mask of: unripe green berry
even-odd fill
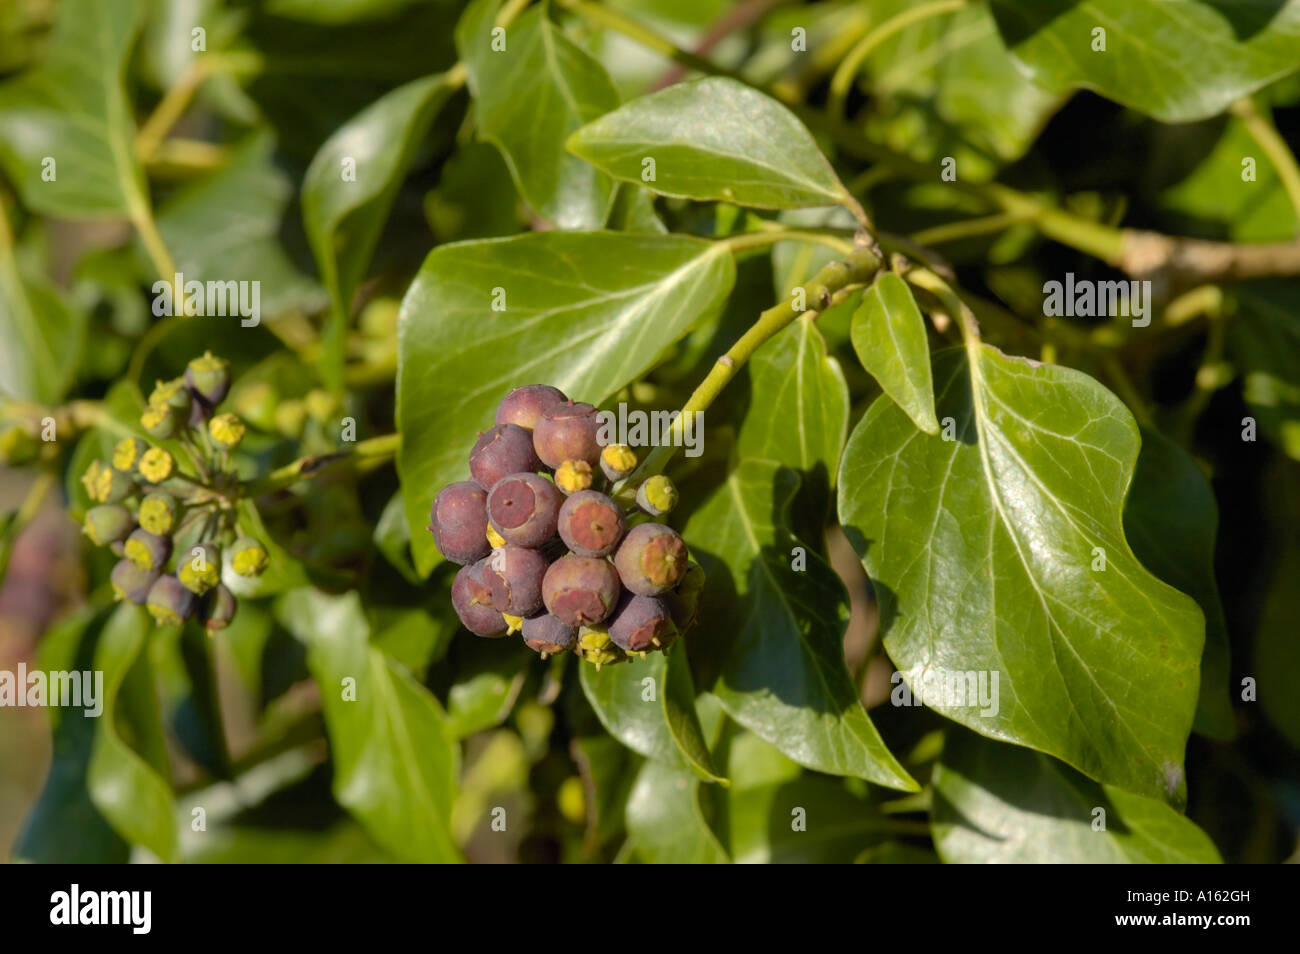
[[[183,378],[176,378],[166,382],[158,381],[147,402],[150,406],[169,407],[176,413],[176,418],[187,421],[192,403],[192,398]]]
[[[127,474],[135,473],[141,458],[148,448],[147,444],[138,438],[131,437],[118,442],[115,446],[112,459],[112,466],[117,470]]]
[[[151,483],[159,484],[171,477],[175,469],[175,461],[169,452],[159,447],[154,447],[145,452],[140,461],[138,469],[140,476]]]
[[[585,460],[566,460],[557,468],[554,476],[555,484],[562,492],[568,495],[590,488],[593,482],[592,466]]]
[[[182,428],[183,419],[177,410],[165,404],[150,404],[141,415],[140,423],[146,432],[157,439],[166,440],[176,435]]]
[[[626,444],[613,444],[605,447],[601,452],[600,463],[603,472],[610,481],[618,481],[629,475],[636,468],[638,461],[637,454]]]
[[[125,541],[123,554],[125,558],[143,569],[158,571],[162,569],[171,555],[172,546],[170,537],[156,535],[142,528],[136,528]]]
[[[140,526],[151,534],[166,536],[176,528],[179,505],[172,495],[161,492],[154,492],[145,496],[140,505],[138,516]]]
[[[647,479],[638,490],[636,499],[638,507],[652,516],[662,516],[670,512],[676,507],[679,497],[677,489],[671,479],[663,475],[656,475]]]
[[[125,540],[135,527],[135,520],[129,511],[119,504],[106,504],[91,508],[85,516],[84,531],[95,546],[104,546]]]
[[[232,545],[231,556],[232,567],[237,574],[246,577],[259,577],[269,565],[269,555],[264,547],[255,539],[248,537],[241,537]]]
[[[81,480],[90,498],[97,503],[118,503],[135,493],[136,487],[129,475],[105,465],[99,461],[94,461]]]
[[[209,407],[214,407],[222,401],[229,391],[231,380],[228,362],[207,352],[203,356],[190,361],[187,366],[184,379],[187,386],[195,395]]]
[[[224,585],[219,585],[209,594],[205,615],[205,628],[211,633],[226,628],[232,620],[237,608],[237,600],[231,591]]]
[[[219,548],[214,543],[203,543],[192,548],[191,554],[179,562],[176,575],[183,587],[200,596],[219,585],[221,577],[221,557]]]
[[[219,444],[228,448],[233,448],[239,445],[245,434],[246,428],[242,421],[234,414],[226,413],[214,417],[209,423],[208,427],[211,437]]]
[[[184,585],[176,576],[162,574],[150,588],[145,606],[158,625],[179,624],[191,617],[198,607],[198,596]]]

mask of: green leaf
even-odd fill
[[[324,294],[318,285],[294,265],[280,239],[283,215],[292,197],[293,186],[288,175],[275,166],[276,144],[271,133],[255,133],[234,148],[227,164],[211,175],[178,192],[157,210],[157,226],[185,281],[258,281],[260,317],[273,317],[293,308],[311,312],[324,305]]]
[[[937,415],[952,426],[954,440],[922,435],[892,401],[876,400],[850,438],[841,470],[838,513],[878,592],[885,647],[911,689],[936,711],[989,737],[1012,741],[1053,755],[1098,779],[1179,804],[1185,799],[1183,754],[1196,703],[1205,621],[1195,603],[1145,570],[1129,548],[1121,526],[1121,510],[1139,451],[1139,432],[1127,408],[1097,382],[1078,371],[1005,356],[988,345],[936,356]],[[995,704],[935,690],[944,685],[972,690],[969,680],[982,678]]]
[[[764,94],[729,78],[709,78],[676,85],[633,101],[581,128],[569,140],[569,149],[617,179],[638,183],[660,194],[700,200],[717,200],[759,208],[796,208],[853,202],[806,128],[786,107]],[[649,178],[648,158],[654,160],[653,178]]]
[[[1047,89],[1029,77],[1008,51],[986,4],[972,3],[949,15],[925,18],[881,43],[868,58],[870,106],[865,127],[868,136],[917,161],[937,164],[950,156],[955,162],[958,177],[965,182],[991,180],[1001,165],[1022,158],[1064,98],[1062,89]],[[877,25],[915,5],[909,0],[873,0],[863,5]]]
[[[320,690],[334,766],[334,793],[339,803],[355,816],[382,847],[409,862],[446,862],[458,860],[459,854],[451,839],[449,825],[459,756],[444,713],[432,695],[396,664],[368,644],[369,628],[356,592],[334,598],[308,588],[287,594],[277,607],[279,619],[308,647],[308,666]]]
[[[303,219],[311,247],[332,302],[331,318],[323,341],[326,352],[322,371],[328,384],[341,387],[346,329],[350,319],[353,295],[365,273],[401,182],[433,119],[458,86],[444,74],[415,80],[385,95],[333,133],[316,154],[304,177],[302,191]]]
[[[1069,86],[1090,89],[1166,123],[1188,122],[1217,115],[1236,100],[1300,68],[1296,48],[1300,40],[1300,1],[1287,0],[1265,3],[1230,3],[1196,0],[990,0],[993,13],[1005,42],[1036,82],[1054,88]],[[1104,31],[1104,50],[1098,48],[1098,30]]]
[[[420,0],[269,0],[266,7],[268,13],[286,18],[333,25],[344,24],[359,20],[390,15],[414,4]]]
[[[431,252],[404,298],[399,323],[398,414],[403,443],[398,460],[416,568],[425,576],[440,558],[426,529],[429,505],[439,486],[464,478],[476,430],[490,426],[496,404],[516,384],[534,382],[550,383],[576,399],[597,403],[646,372],[666,345],[720,308],[734,281],[733,259],[725,247],[682,236],[550,232],[444,246]]]
[[[455,738],[462,739],[477,732],[499,725],[508,717],[523,688],[529,664],[535,657],[519,638],[492,640],[463,638],[452,645],[452,681],[446,693],[448,727]]]
[[[910,791],[918,787],[888,751],[862,706],[844,662],[842,640],[847,618],[846,596],[839,578],[815,550],[795,538],[787,528],[787,511],[799,484],[796,475],[772,461],[744,460],[691,516],[684,532],[695,556],[704,565],[715,593],[734,592],[735,596],[721,611],[728,631],[736,633],[713,691],[729,716],[801,764],[823,772],[864,778],[879,784]],[[802,547],[807,569],[791,569],[794,547]],[[709,633],[709,618],[704,618],[696,633],[721,638],[725,633]]]
[[[86,315],[69,304],[56,286],[42,278],[28,278],[22,275],[8,240],[7,224],[0,220],[0,395],[54,405],[63,397],[75,379],[86,337]]]
[[[524,199],[544,219],[561,229],[597,229],[605,223],[614,195],[614,182],[564,151],[565,139],[578,127],[618,106],[619,96],[604,68],[563,34],[547,17],[543,8],[533,8],[520,15],[504,32],[505,50],[494,50],[492,32],[501,0],[478,0],[465,11],[456,29],[456,42],[474,99],[479,135],[499,148]]]
[[[1274,568],[1262,591],[1262,601],[1254,649],[1254,671],[1257,675],[1256,694],[1265,716],[1295,748],[1300,749],[1300,645],[1296,638],[1296,620],[1300,618],[1300,588],[1295,585],[1300,576],[1300,473],[1293,462],[1280,460],[1266,475],[1263,495],[1266,511],[1276,522],[1277,549]]]
[[[880,274],[863,296],[862,303],[852,317],[851,332],[852,344],[863,366],[877,381],[885,393],[927,434],[938,435],[940,428],[935,416],[929,346],[924,319],[905,280],[892,273]]]
[[[639,860],[652,864],[720,864],[730,860],[705,816],[700,799],[701,782],[691,775],[654,760],[647,760],[642,767],[626,803],[625,821],[629,839]]]
[[[1133,482],[1124,510],[1124,531],[1141,563],[1160,579],[1196,600],[1206,618],[1206,638],[1201,665],[1200,692],[1194,729],[1213,738],[1228,739],[1234,735],[1234,721],[1228,694],[1229,668],[1229,638],[1214,572],[1214,555],[1219,513],[1213,489],[1192,458],[1172,441],[1157,432],[1144,430]]]
[[[887,822],[869,802],[849,792],[842,780],[806,775],[792,781],[735,791],[729,798],[729,846],[736,863],[785,864],[842,864],[852,862],[859,854],[888,837]],[[806,827],[794,828],[796,821]]]
[[[1237,309],[1227,330],[1227,352],[1244,376],[1242,394],[1261,430],[1290,458],[1300,461],[1300,298],[1294,280],[1279,280],[1242,285],[1233,291]]]
[[[641,755],[690,772],[707,781],[727,781],[715,773],[695,705],[695,693],[685,646],[679,644],[666,656],[662,653],[650,653],[644,661],[633,659],[626,664],[605,667],[598,673],[593,665],[580,666],[580,681],[585,695],[605,728],[624,745]]]
[[[175,806],[167,772],[161,729],[146,650],[146,640],[154,627],[142,609],[125,603],[118,607],[106,624],[96,650],[94,669],[103,673],[103,710],[97,724],[94,748],[87,775],[87,785],[95,805],[122,836],[132,843],[143,845],[164,862],[175,861],[178,851]],[[120,723],[132,725],[136,746],[145,748],[144,756],[122,736]]]
[[[122,78],[126,61],[142,18],[140,0],[64,0],[44,59],[38,67],[0,86],[0,163],[30,208],[49,215],[63,218],[132,217],[148,206],[144,178],[134,152],[134,125]],[[46,158],[54,159],[53,178],[44,176]]]
[[[1020,747],[998,743],[961,730],[949,731],[941,759],[935,770],[932,822],[935,844],[941,858],[948,863],[1079,863],[1202,864],[1222,862],[1212,842],[1196,825],[1160,801],[1138,796],[1112,786],[1097,784],[1050,757]],[[1104,830],[1093,827],[1103,819],[1095,810],[1104,809]]]

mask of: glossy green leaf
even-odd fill
[[[318,151],[304,177],[302,189],[303,219],[312,250],[332,301],[332,313],[324,342],[326,357],[322,369],[328,383],[341,385],[344,341],[355,291],[363,277],[402,180],[434,117],[457,87],[443,74],[415,80],[385,95],[337,130]]]
[[[154,627],[142,608],[123,603],[104,626],[95,655],[94,669],[103,673],[104,708],[97,723],[94,750],[87,773],[87,785],[95,805],[126,840],[144,846],[163,861],[175,861],[178,851],[175,806],[164,754],[158,766],[158,756],[162,749],[162,736],[145,644]],[[120,723],[133,725],[134,746],[123,737]],[[145,719],[131,717],[142,710],[149,714]],[[154,765],[145,755],[153,755]]]
[[[416,568],[424,575],[440,560],[426,527],[431,499],[442,485],[466,478],[468,454],[478,430],[489,426],[499,399],[519,383],[551,383],[575,399],[597,403],[639,376],[655,362],[662,348],[721,307],[735,277],[732,259],[725,247],[681,236],[655,236],[605,232],[584,234],[552,232],[444,246],[431,252],[404,298],[399,325],[398,416],[404,439],[398,460]]]
[[[1247,284],[1235,290],[1236,312],[1227,331],[1227,351],[1242,375],[1242,396],[1250,407],[1257,431],[1271,440],[1292,459],[1300,460],[1300,306],[1295,281],[1283,280]],[[1246,441],[1249,422],[1243,419],[1239,436]],[[1262,435],[1255,432],[1253,440]]]
[[[720,781],[705,743],[695,705],[695,693],[685,646],[679,644],[668,654],[650,653],[645,660],[632,659],[627,664],[605,667],[598,673],[593,666],[583,664],[579,669],[582,689],[601,722],[614,737],[638,754],[693,773],[707,781]]]
[[[1233,737],[1233,716],[1227,690],[1230,670],[1228,633],[1214,573],[1215,542],[1218,526],[1218,510],[1212,487],[1192,458],[1172,441],[1157,432],[1144,430],[1133,482],[1124,510],[1124,532],[1138,558],[1155,576],[1196,600],[1206,618],[1206,637],[1201,666],[1200,692],[1194,730],[1221,740]]]
[[[141,21],[141,0],[68,0],[60,4],[59,17],[41,65],[0,86],[0,164],[21,195],[26,206],[46,214],[65,218],[128,217],[148,205],[144,178],[134,152],[135,129],[123,82],[124,65]]]
[[[877,381],[885,393],[927,434],[938,435],[939,425],[935,417],[932,374],[925,321],[906,282],[894,273],[885,273],[878,276],[866,292],[852,319],[851,338],[854,349],[863,366]]]
[[[459,739],[501,724],[509,715],[524,685],[530,663],[535,657],[518,637],[496,641],[464,637],[463,629],[456,627],[462,638],[452,649],[450,659],[454,675],[446,693],[448,729]]]
[[[739,82],[723,78],[710,78],[676,85],[635,100],[585,126],[569,139],[569,149],[617,179],[640,184],[660,194],[700,200],[718,200],[760,208],[790,208],[833,205],[846,201],[847,193],[806,128],[788,109],[775,100]]]
[[[1219,2],[1200,0],[991,0],[993,13],[1006,44],[1035,80],[1046,86],[1088,88],[1166,123],[1187,122],[1219,114],[1237,99],[1300,69],[1296,48],[1300,41],[1300,1],[1274,0],[1265,3]]]
[[[334,598],[308,588],[287,593],[277,609],[281,620],[308,647],[308,665],[320,689],[334,766],[334,792],[338,802],[354,815],[381,846],[404,860],[415,862],[449,862],[459,858],[449,828],[459,755],[442,708],[428,691],[396,664],[368,644],[369,628],[356,593]]]
[[[849,792],[842,781],[806,774],[795,781],[752,788],[732,793],[729,799],[729,845],[736,863],[787,864],[840,864],[852,862],[858,855],[888,836],[887,822],[869,802]]]
[[[706,817],[700,801],[701,782],[690,774],[654,760],[647,760],[642,767],[626,803],[626,829],[638,860],[653,864],[726,864],[730,859]]]
[[[945,863],[1067,863],[1212,864],[1222,861],[1212,842],[1195,824],[1160,801],[1091,781],[1057,760],[1030,750],[993,741],[962,730],[951,730],[934,775],[934,803],[932,825],[936,847]]]
[[[85,344],[87,316],[70,304],[57,287],[41,278],[24,278],[8,243],[5,223],[0,222],[0,395],[50,404],[58,403],[73,382]]]
[[[1120,401],[1082,372],[1005,356],[985,344],[942,353],[936,358],[937,416],[950,433],[936,438],[922,434],[892,401],[876,400],[850,438],[840,473],[838,513],[877,590],[886,649],[912,690],[938,712],[992,738],[1016,742],[1056,756],[1094,778],[1181,804],[1185,798],[1183,754],[1197,699],[1205,620],[1193,600],[1152,576],[1135,558],[1121,528],[1121,511],[1139,451],[1138,427]],[[984,679],[985,699],[978,700],[972,680]]]
[[[255,134],[234,148],[227,164],[215,173],[178,192],[158,209],[156,224],[185,281],[258,281],[259,320],[276,316],[291,308],[314,311],[326,304],[322,289],[294,264],[280,239],[283,218],[294,191],[288,175],[275,165],[275,138],[267,133]],[[231,317],[209,319],[234,322],[235,302],[230,303]]]
[[[466,11],[456,29],[457,48],[466,67],[480,135],[499,148],[523,197],[542,218],[561,229],[597,229],[606,222],[616,185],[605,176],[565,151],[565,140],[575,129],[619,105],[619,96],[604,68],[552,24],[541,7],[527,10],[503,31],[504,49],[494,49],[493,32],[501,0],[477,0]]]
[[[701,561],[710,577],[710,587],[735,593],[734,604],[724,607],[727,630],[736,634],[713,690],[729,716],[801,764],[822,772],[860,777],[894,788],[914,791],[917,785],[889,752],[862,707],[844,662],[842,640],[848,614],[843,584],[817,551],[795,538],[787,528],[787,512],[798,486],[796,475],[772,461],[744,460],[690,517],[684,533],[696,559]],[[709,632],[707,618],[697,630],[697,641],[725,639],[726,634]],[[807,569],[792,569],[796,546],[800,548]]]

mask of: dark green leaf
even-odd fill
[[[654,760],[646,760],[626,803],[626,825],[629,838],[638,859],[650,864],[704,864],[727,863],[729,858],[705,816],[700,801],[700,781],[691,775]]]
[[[925,321],[905,280],[892,273],[885,273],[878,276],[863,296],[862,302],[853,316],[851,330],[852,344],[864,368],[873,375],[885,393],[927,434],[939,435],[939,426],[935,416],[932,377]]]

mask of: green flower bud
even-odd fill
[[[242,421],[234,414],[226,413],[214,417],[209,423],[208,427],[211,437],[219,444],[228,448],[233,448],[239,445],[245,434],[246,428]]]
[[[143,478],[153,484],[159,484],[171,477],[175,469],[175,461],[169,452],[162,448],[154,447],[145,452],[140,461],[138,471]]]
[[[590,488],[593,481],[592,469],[589,463],[583,460],[564,460],[556,471],[554,479],[555,485],[567,496]]]
[[[150,404],[141,415],[140,422],[142,428],[152,436],[160,440],[166,440],[176,435],[181,429],[181,419],[175,409],[165,404]]]
[[[151,406],[166,406],[176,411],[178,419],[188,419],[192,398],[189,391],[186,387],[184,378],[177,378],[166,382],[158,381],[147,402]]]
[[[25,428],[18,424],[10,424],[0,430],[0,463],[15,466],[21,466],[32,463],[39,455],[41,442]]]
[[[221,579],[221,556],[219,548],[214,543],[203,543],[192,548],[191,552],[178,561],[177,577],[184,587],[194,593],[201,596],[217,586]]]
[[[106,504],[91,508],[85,516],[84,531],[93,544],[97,546],[104,546],[125,540],[135,527],[135,519],[127,509],[119,504]]]
[[[231,552],[232,567],[239,575],[247,577],[259,577],[269,565],[269,556],[265,548],[255,539],[248,537],[242,537],[234,542]]]
[[[172,546],[170,537],[156,535],[142,528],[136,528],[125,541],[123,554],[125,558],[143,569],[161,571],[171,554]]]
[[[138,516],[140,526],[150,533],[160,536],[169,535],[176,528],[179,506],[174,496],[161,492],[154,492],[145,496],[140,506]]]
[[[677,505],[679,497],[678,492],[671,479],[663,475],[656,475],[647,479],[638,490],[636,500],[639,507],[652,516],[659,517],[671,512]]]
[[[578,638],[573,650],[576,655],[593,664],[598,672],[605,665],[612,665],[626,660],[626,653],[612,642],[607,629],[602,626],[582,626],[579,630]]]
[[[161,576],[157,570],[144,569],[128,559],[122,559],[115,565],[110,577],[110,584],[116,600],[126,600],[136,605],[144,604],[153,585]]]
[[[627,445],[621,444],[607,445],[601,452],[600,465],[607,478],[612,481],[617,481],[627,476],[636,468],[638,461],[637,454]]]
[[[186,384],[196,396],[210,407],[216,407],[226,396],[230,387],[231,380],[228,362],[205,351],[203,356],[190,361],[187,366],[184,378]]]
[[[90,498],[97,503],[119,503],[134,493],[136,489],[135,484],[127,474],[104,465],[99,461],[94,461],[81,480]]]
[[[194,614],[198,606],[198,597],[190,590],[185,587],[175,575],[161,575],[150,588],[146,601],[146,607],[158,625],[180,624]]]
[[[205,627],[210,634],[227,627],[232,620],[237,608],[237,600],[231,591],[223,585],[218,585],[209,596],[205,614]]]
[[[137,438],[131,437],[118,442],[114,449],[112,460],[112,467],[128,475],[135,472],[142,457],[148,448],[144,441]]]

